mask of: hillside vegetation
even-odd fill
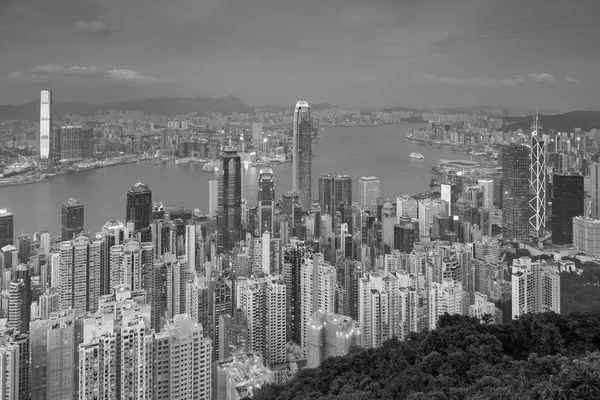
[[[360,400],[385,399],[600,399],[600,312],[590,313],[575,313],[567,316],[551,313],[526,315],[508,325],[488,325],[470,317],[446,315],[440,318],[438,330],[413,335],[405,342],[390,340],[378,349],[353,348],[348,356],[328,359],[317,368],[302,370],[293,380],[282,386],[269,385],[258,391],[254,398],[258,400],[277,399],[337,399]]]

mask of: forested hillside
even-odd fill
[[[559,315],[552,313],[527,315],[507,325],[492,325],[464,316],[442,316],[437,331],[414,334],[405,342],[390,340],[380,349],[367,349],[353,348],[349,355],[327,360],[317,368],[300,371],[294,379],[283,386],[266,386],[253,397],[257,400],[278,399],[335,399],[360,400],[385,399],[600,399],[600,312]]]

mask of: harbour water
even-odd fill
[[[107,220],[125,220],[126,191],[139,180],[146,183],[152,191],[154,201],[162,201],[167,207],[184,207],[208,211],[208,181],[214,174],[201,171],[203,166],[192,164],[176,164],[154,165],[150,162],[127,164],[58,176],[49,181],[18,186],[0,188],[0,209],[6,208],[14,214],[14,226],[15,236],[22,232],[30,234],[46,228],[52,235],[59,235],[61,222],[61,204],[72,196],[85,205],[85,231],[97,232]],[[387,198],[423,192],[429,189],[431,167],[440,159],[466,159],[469,155],[452,152],[448,149],[429,146],[418,146],[415,142],[405,139],[405,134],[425,125],[422,124],[401,124],[376,127],[326,127],[313,150],[314,154],[312,169],[312,197],[318,197],[318,177],[325,173],[333,175],[346,174],[353,178],[353,197],[358,198],[358,179],[362,176],[374,175],[380,179],[380,195]],[[292,187],[292,165],[288,163],[273,167],[275,178],[277,198]],[[256,203],[258,169],[247,166],[244,177],[246,198],[252,204]],[[423,154],[424,160],[413,159],[409,156],[413,151]]]

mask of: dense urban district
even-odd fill
[[[537,115],[529,116],[529,127],[512,129],[507,116],[391,111],[365,112],[328,107],[316,111],[302,100],[292,110],[260,110],[248,114],[207,111],[176,116],[147,115],[141,112],[108,112],[90,116],[53,114],[52,92],[41,91],[39,122],[4,120],[0,126],[4,185],[38,182],[60,174],[124,162],[199,163],[214,176],[206,184],[210,199],[208,210],[173,209],[155,199],[148,184],[133,181],[126,197],[125,220],[109,220],[102,226],[85,226],[85,205],[70,197],[62,206],[61,235],[53,238],[43,226],[36,233],[14,233],[14,222],[21,216],[0,209],[1,396],[10,399],[326,399],[600,398],[600,219],[599,129],[560,131],[542,126]],[[416,120],[428,121],[425,127],[398,139],[465,154],[462,160],[439,160],[431,169],[430,191],[382,199],[377,176],[312,175],[313,151],[326,126],[371,126]],[[291,163],[293,180],[275,193],[273,164]],[[241,175],[245,163],[259,168],[257,193],[246,193]],[[414,151],[409,157],[419,161],[424,156]],[[318,180],[318,193],[313,193],[313,180]]]

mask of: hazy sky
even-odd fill
[[[362,107],[400,106],[424,108],[488,104],[566,110],[599,106],[600,80],[600,0],[141,0],[0,0],[0,104],[17,104],[37,99],[40,89],[52,88],[56,100],[97,102],[165,96],[237,95],[252,105],[294,104],[298,99]]]

